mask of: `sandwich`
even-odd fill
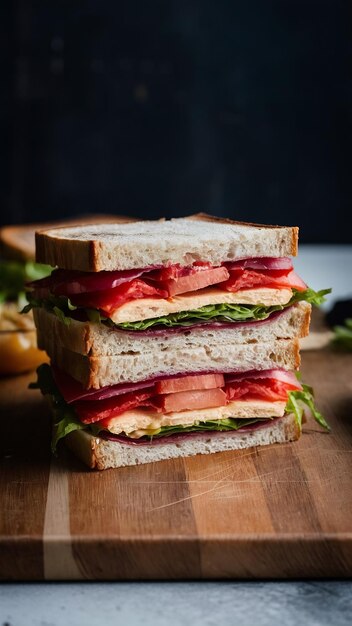
[[[308,335],[311,305],[321,303],[327,291],[314,292],[295,273],[291,258],[297,254],[298,228],[240,223],[199,214],[185,218],[117,224],[100,224],[42,230],[36,234],[36,261],[56,267],[50,276],[28,284],[28,307],[33,309],[39,344],[50,356],[51,364],[39,367],[37,385],[50,399],[54,417],[52,446],[54,451],[62,438],[89,467],[100,469],[295,440],[299,438],[307,409],[324,428],[329,428],[315,406],[312,390],[298,379],[300,337]]]

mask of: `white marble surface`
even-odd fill
[[[351,582],[323,581],[308,582],[225,582],[139,583],[95,583],[3,585],[0,589],[0,626],[118,626],[220,626],[224,624],[228,626],[271,626],[275,624],[282,626],[350,626],[352,614],[352,586]]]
[[[98,626],[102,625],[153,626],[169,625],[216,626],[223,624],[241,626],[268,626],[276,623],[282,626],[295,626],[300,623],[306,626],[349,626],[352,622],[352,583],[348,581],[268,582],[220,582],[84,583],[4,584],[0,586],[0,626]],[[352,296],[352,246],[318,246],[309,245],[300,247],[300,255],[295,261],[296,270],[310,286],[316,289],[333,287],[333,294],[325,305],[328,309],[336,299]]]

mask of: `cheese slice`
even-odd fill
[[[134,322],[157,317],[165,316],[173,313],[197,309],[207,305],[229,303],[227,304],[260,305],[267,306],[287,304],[291,298],[292,294],[292,289],[276,289],[266,288],[242,290],[234,293],[224,290],[216,288],[207,288],[199,291],[191,292],[182,295],[167,299],[145,298],[128,302],[119,307],[110,317],[114,323]]]
[[[225,419],[230,417],[235,418],[262,418],[279,417],[284,415],[286,403],[285,401],[280,401],[270,402],[262,400],[252,401],[242,401],[238,400],[229,403],[224,406],[199,410],[176,412],[163,415],[154,411],[146,409],[138,409],[127,411],[117,417],[111,419],[108,424],[107,428],[111,433],[116,434],[124,433],[130,435],[139,431],[150,431],[157,430],[163,426],[192,425],[198,422],[202,422]],[[137,433],[136,437],[143,436]]]

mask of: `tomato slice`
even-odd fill
[[[226,405],[227,400],[226,393],[221,389],[217,388],[215,389],[211,389],[187,391],[169,394],[161,397],[161,406],[164,413],[185,411],[209,408]]]
[[[155,388],[157,393],[162,394],[174,393],[192,390],[199,390],[219,388],[224,386],[224,378],[223,374],[206,374],[202,375],[191,375],[170,379],[166,379],[155,382]]]
[[[230,270],[230,278],[220,287],[232,292],[236,292],[241,290],[252,289],[257,287],[280,288],[294,288],[302,292],[308,287],[293,270],[259,270],[261,271],[234,269],[236,270]]]
[[[168,292],[170,296],[198,290],[227,280],[230,275],[228,271],[224,266],[212,269],[205,269],[201,271],[197,271],[183,276],[162,281],[161,284]]]
[[[289,391],[300,389],[299,383],[298,385],[283,382],[275,379],[263,379],[254,381],[248,380],[241,381],[237,383],[230,383],[226,385],[226,393],[228,401],[234,401],[239,399],[244,400],[257,400],[257,399],[269,401],[287,401]]]
[[[110,315],[118,308],[127,302],[133,300],[147,297],[158,298],[168,298],[168,291],[158,288],[140,279],[137,279],[123,284],[113,289],[95,292],[84,293],[76,294],[71,296],[71,301],[74,305],[87,308],[97,308],[101,310],[103,314]]]

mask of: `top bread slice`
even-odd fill
[[[102,271],[124,270],[177,263],[186,266],[200,260],[206,261],[215,265],[248,257],[280,257],[297,255],[298,235],[298,227],[288,227],[251,224],[213,217],[202,213],[188,217],[154,221],[141,221],[119,224],[99,224],[43,230],[36,233],[36,261],[69,270],[74,270],[95,272]]]

